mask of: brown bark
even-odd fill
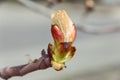
[[[43,49],[41,52],[41,56],[42,55],[39,59],[35,59],[33,62],[26,64],[12,67],[8,67],[1,69],[0,70],[0,77],[6,80],[12,77],[17,76],[24,76],[24,75],[37,70],[41,70],[46,69],[50,67],[51,67],[51,61],[49,55],[48,57],[48,53],[47,55]]]

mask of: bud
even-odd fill
[[[55,42],[74,42],[74,41],[76,37],[76,27],[75,26],[67,14],[64,10],[59,10],[59,11],[51,15],[52,20],[52,24],[51,31]]]
[[[51,58],[51,63],[54,68],[54,69],[59,70],[63,69],[64,65],[64,63],[72,58],[74,54],[76,49],[72,45],[75,40],[76,36],[76,28],[75,26],[67,14],[64,10],[61,10],[57,11],[58,12],[52,14],[51,16],[52,20],[51,32],[54,40],[54,45],[50,44],[48,46],[48,53],[50,54]]]
[[[93,11],[95,5],[94,0],[86,0],[85,4],[87,12],[88,11]]]

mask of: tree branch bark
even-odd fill
[[[12,67],[8,67],[1,69],[0,70],[0,77],[6,80],[7,80],[12,77],[17,76],[24,76],[24,75],[37,70],[41,70],[46,69],[51,67],[51,62],[50,58],[48,54],[46,54],[45,50],[42,50],[41,53],[42,56],[38,59],[36,59],[30,63],[22,65]]]

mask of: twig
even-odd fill
[[[42,56],[38,59],[36,59],[32,62],[27,64],[17,66],[11,67],[7,67],[0,70],[0,77],[6,80],[7,80],[12,77],[17,76],[24,76],[24,75],[37,70],[41,70],[46,69],[51,67],[51,62],[49,61],[51,61],[49,56],[47,55],[49,54],[46,54],[45,50],[42,50],[41,53]]]
[[[81,24],[81,27],[78,23],[77,27],[77,31],[78,29],[79,31],[91,34],[103,34],[116,32],[120,31],[120,27],[116,25],[117,26],[99,26],[93,27],[95,26],[91,27],[93,26],[86,26],[88,25],[82,26]]]
[[[47,7],[51,7],[50,8],[57,4],[64,2],[66,0],[48,0],[48,2]]]
[[[32,1],[28,0],[18,0],[18,2],[19,2],[30,9],[43,15],[47,17],[48,18],[50,18],[50,15],[54,12],[56,12],[54,10],[50,9],[49,8],[38,4]]]

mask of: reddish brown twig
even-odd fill
[[[41,52],[41,56],[42,55],[39,59],[35,59],[33,62],[26,64],[12,67],[7,67],[0,70],[0,77],[6,80],[12,77],[17,76],[23,76],[28,73],[38,70],[46,69],[50,67],[51,67],[51,63],[50,60],[51,62],[49,55],[48,57],[48,53],[47,55],[43,49]]]

